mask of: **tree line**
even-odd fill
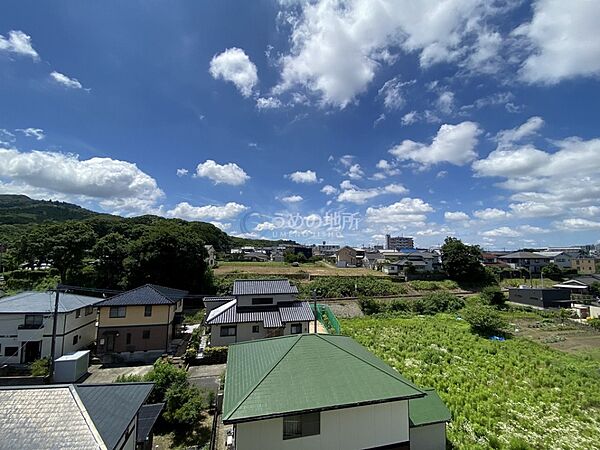
[[[218,250],[224,251],[231,246],[231,238],[212,224],[146,216],[128,219],[111,216],[99,216],[91,219],[40,224],[26,227],[26,231],[5,244],[4,262],[6,269],[17,269],[24,265],[26,269],[34,269],[49,264],[62,283],[109,289],[129,289],[145,283],[153,283],[187,290],[198,293],[209,293],[213,291],[212,272],[205,262],[207,255],[205,244],[211,244]]]

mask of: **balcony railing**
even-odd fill
[[[44,324],[42,323],[40,324],[20,324],[18,327],[18,329],[26,329],[31,330],[40,329],[44,327]]]

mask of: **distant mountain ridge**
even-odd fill
[[[149,224],[172,220],[188,222],[180,219],[169,219],[149,215],[127,218],[109,214],[92,211],[77,205],[65,202],[46,200],[36,200],[24,195],[14,195],[0,194],[0,244],[4,241],[13,241],[30,227],[47,222],[63,222],[72,220],[79,221],[123,222],[133,224]],[[252,245],[261,246],[276,245],[280,243],[295,243],[294,241],[249,239],[230,236],[222,230],[207,222],[189,222],[202,231],[206,242],[212,244],[219,250],[226,250],[234,246]]]
[[[0,195],[0,224],[7,224],[11,225],[40,223],[48,221],[59,222],[70,220],[80,220],[103,214],[92,211],[70,203],[56,201],[36,200],[30,198],[24,195]]]

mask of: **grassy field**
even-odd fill
[[[302,264],[296,268],[290,264],[279,262],[220,262],[218,267],[214,270],[215,275],[225,275],[231,273],[249,273],[258,275],[273,276],[284,276],[292,274],[310,274],[310,276],[360,276],[367,275],[372,276],[387,277],[382,272],[361,268],[339,268],[322,262]]]
[[[538,279],[534,278],[530,281],[529,279],[517,278],[511,278],[502,280],[500,284],[501,286],[506,288],[511,287],[517,287],[520,285],[526,285],[528,286],[533,285],[533,287],[551,287],[559,282],[546,278],[542,280],[538,277]]]
[[[453,413],[453,419],[448,428],[448,437],[456,449],[600,449],[600,372],[597,360],[577,354],[569,354],[518,336],[504,342],[492,341],[473,334],[466,323],[449,314],[439,314],[435,316],[398,318],[370,317],[341,320],[342,332],[356,339],[418,385],[435,387]],[[528,320],[528,313],[511,313],[508,318],[512,320]]]

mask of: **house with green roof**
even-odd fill
[[[222,413],[223,424],[233,424],[235,450],[283,450],[316,449],[331,450],[402,449],[441,450],[446,448],[445,426],[450,419],[450,413],[435,391],[419,388],[350,337],[316,334],[300,334],[268,339],[249,341],[231,345],[229,349]]]

